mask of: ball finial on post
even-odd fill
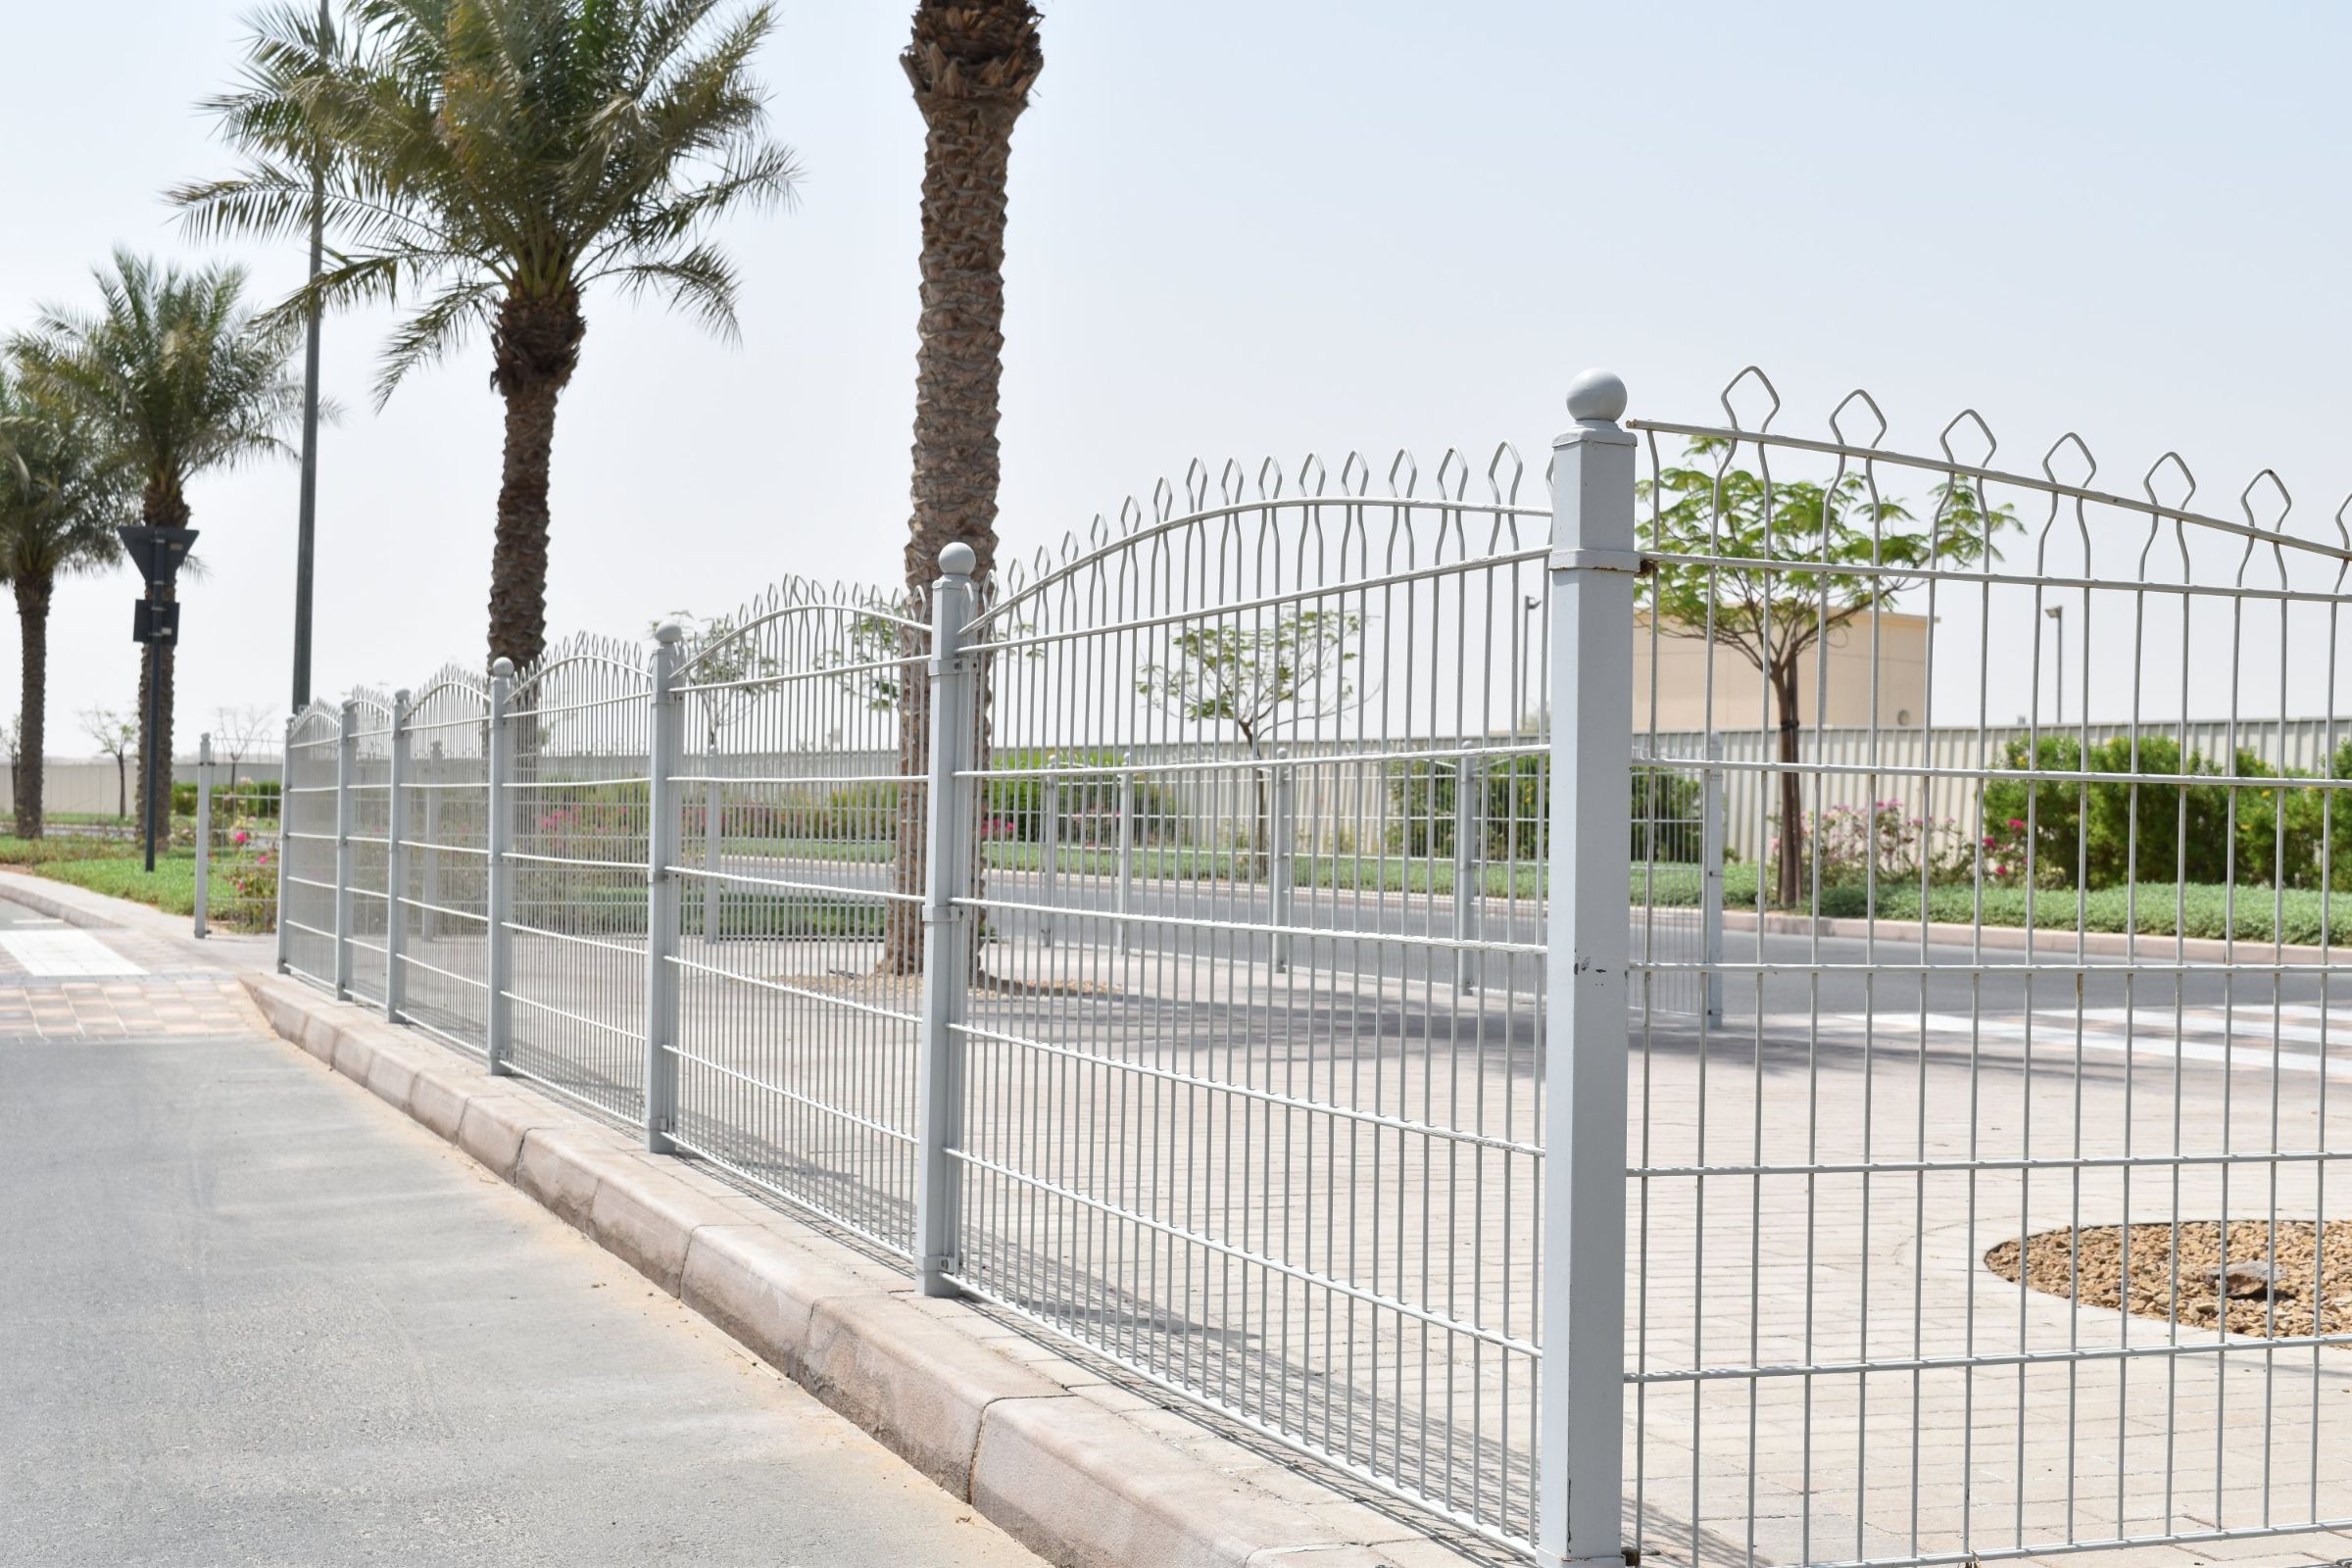
[[[1628,391],[1622,379],[1612,372],[1597,368],[1588,369],[1573,377],[1568,386],[1566,397],[1567,408],[1572,416],[1580,422],[1602,422],[1613,423],[1623,416],[1628,404]]]
[[[490,672],[493,676],[510,677],[514,673],[514,665],[512,660],[503,656],[491,662]]]
[[[939,556],[939,565],[943,574],[949,576],[970,576],[978,564],[976,554],[970,545],[955,540],[944,547]]]
[[[680,642],[685,636],[685,628],[676,620],[665,620],[655,627],[653,635],[656,642],[663,646],[672,646]]]

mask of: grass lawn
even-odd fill
[[[83,887],[99,893],[155,906],[167,913],[193,915],[195,872],[193,852],[175,851],[167,856],[159,854],[155,873],[146,873],[140,856],[57,859],[25,867],[39,876]]]

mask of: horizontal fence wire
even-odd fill
[[[489,692],[482,675],[451,666],[436,673],[413,699],[404,725],[405,760],[400,821],[405,862],[398,909],[401,1018],[475,1054],[486,1051],[488,1004],[488,770]]]
[[[1543,988],[1546,582],[1538,557],[1549,516],[1461,499],[1452,456],[1437,505],[1265,490],[1174,515],[1004,589],[970,633],[989,673],[980,765],[959,780],[976,826],[971,900],[982,933],[956,1055],[962,1074],[956,1281],[1158,1381],[1499,1540],[1531,1539]]]
[[[2091,465],[2069,436],[2034,477],[1999,473],[1976,416],[1955,420],[1938,457],[1882,452],[1875,406],[1859,393],[1838,409],[1828,441],[1734,425],[1648,425],[1642,495],[1636,758],[1663,764],[1713,739],[1732,858],[1721,957],[1650,965],[1652,982],[1705,976],[1725,997],[1720,1030],[1641,1022],[1632,1076],[1627,1473],[1644,1561],[1954,1564],[2315,1533],[2352,1518],[2342,1279],[2352,1249],[2328,1178],[2352,1152],[2330,966],[2272,962],[2291,906],[2317,907],[2310,940],[2332,942],[2338,744],[2334,712],[2345,539],[2333,521],[2285,530],[2285,492],[2265,476],[2231,518],[2190,513],[2186,466],[2167,457],[2138,500],[2059,479]],[[1757,927],[1755,912],[1857,917],[1856,925]],[[1753,371],[1725,400],[1778,402]],[[2225,942],[2191,953],[2185,941],[2206,917]],[[2084,947],[2112,911],[2121,951]]]
[[[513,867],[509,1066],[587,1109],[625,1123],[643,1118],[650,786],[648,752],[650,679],[641,646],[583,636],[558,646],[515,675],[509,706],[514,774],[491,808],[510,816]]]
[[[592,1110],[670,1143],[1153,1382],[1510,1549],[1536,1543],[1553,723],[1622,679],[1553,690],[1550,517],[1506,447],[1481,474],[1464,464],[1195,469],[1058,555],[1002,568],[935,662],[929,605],[793,581],[663,650],[579,638],[519,674],[506,715],[514,772],[492,798],[489,682],[444,670],[391,735],[363,702],[348,742],[323,707],[290,727],[283,796],[284,961],[333,983],[338,746],[350,747],[351,988],[377,1001],[393,947],[401,1016],[469,1051],[488,1036],[493,871],[509,890],[511,1066]],[[2334,844],[2352,755],[2335,719],[2346,540],[2331,521],[2298,528],[2273,480],[2222,517],[2192,512],[2186,466],[2168,457],[2136,499],[2056,477],[2089,466],[2070,437],[2036,476],[1999,470],[1972,415],[1929,457],[1854,436],[1876,406],[1849,398],[1824,436],[1643,422],[1627,785],[1630,1063],[1624,1296],[1626,1544],[1651,1562],[1919,1565],[2312,1536],[2352,1518],[2345,1387],[2352,1241],[2328,1178],[2351,1153],[2331,962],[2352,889]],[[922,1230],[924,1040],[945,1042],[947,1231]],[[943,774],[929,757],[933,681],[968,683],[973,722]],[[675,763],[656,779],[656,679],[670,681]],[[952,906],[926,907],[941,834],[958,843]],[[648,1018],[649,961],[674,984],[675,1019]],[[393,743],[404,747],[398,835],[382,815]],[[649,881],[675,889],[675,920],[650,931]],[[372,847],[398,836],[401,887]]]
[[[682,761],[677,775],[679,925],[668,958],[679,980],[674,1142],[774,1195],[795,1201],[903,1255],[911,1251],[915,1174],[914,1112],[920,1000],[919,853],[906,853],[926,819],[923,778],[904,767],[898,744],[901,705],[910,682],[926,679],[927,628],[901,604],[876,594],[834,594],[795,581],[736,613],[695,623],[677,675]]]
[[[336,973],[337,920],[337,773],[341,727],[336,710],[316,704],[290,722],[282,795],[283,846],[280,951],[288,967],[306,978],[332,988]]]

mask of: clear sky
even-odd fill
[[[1013,152],[1003,534],[1014,551],[1049,545],[1194,456],[1368,452],[1548,441],[1570,374],[1605,363],[1630,382],[1637,414],[1701,421],[1730,374],[1759,362],[1808,426],[1855,384],[1877,393],[1900,445],[1923,446],[1960,406],[1982,408],[2021,465],[2074,428],[2127,488],[2164,447],[2179,446],[2222,508],[2258,466],[2278,466],[2315,527],[2352,484],[2342,368],[2352,362],[2341,63],[2352,53],[2352,14],[2333,4],[1572,4],[1549,0],[1062,0],[1045,5],[1048,67]],[[723,231],[745,276],[743,342],[730,347],[655,309],[591,298],[584,363],[564,403],[556,444],[550,625],[635,634],[667,610],[724,611],[778,575],[892,579],[906,529],[921,128],[897,63],[907,0],[785,0],[764,60],[775,129],[809,172],[800,206]],[[161,253],[241,255],[268,296],[298,279],[299,254],[195,250],[158,192],[232,164],[194,103],[234,76],[243,0],[1,0],[0,330],[90,294],[86,270],[118,242]],[[447,659],[479,661],[501,424],[482,342],[373,412],[368,390],[383,317],[330,319],[325,378],[347,416],[322,441],[318,685],[409,684]],[[290,465],[205,478],[191,497],[212,575],[188,591],[181,673],[184,737],[221,706],[285,700],[296,480]],[[74,710],[132,698],[125,575],[61,592],[51,664],[54,751],[75,749]],[[16,682],[14,636],[0,644],[0,677]]]

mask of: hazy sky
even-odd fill
[[[1924,447],[1963,404],[1982,408],[2023,466],[2071,427],[2125,488],[2165,446],[2180,446],[2221,509],[2259,466],[2277,465],[2316,527],[2352,483],[2344,440],[2348,233],[2339,74],[2352,27],[2336,5],[1595,5],[1508,0],[1066,0],[1046,6],[1047,73],[1013,150],[1003,535],[1014,551],[1053,543],[1194,456],[1416,451],[1548,441],[1568,375],[1597,362],[1625,375],[1639,415],[1703,420],[1731,373],[1760,362],[1807,427],[1857,383],[1877,393],[1899,444]],[[907,0],[779,0],[777,36],[761,62],[775,128],[809,171],[800,206],[723,231],[746,280],[742,343],[730,347],[659,311],[591,297],[586,351],[558,424],[550,625],[636,634],[666,610],[724,611],[778,575],[891,579],[906,529],[921,128],[897,63]],[[114,244],[190,255],[158,192],[232,164],[194,102],[233,77],[245,33],[240,0],[0,0],[8,87],[0,96],[0,329],[25,320],[35,301],[84,302],[88,268]],[[322,442],[318,686],[409,684],[448,658],[479,661],[501,424],[481,342],[375,413],[368,390],[384,318],[329,320],[326,384],[348,413]],[[188,589],[181,668],[184,737],[220,706],[285,700],[296,478],[291,465],[205,478],[191,496],[212,576]],[[51,660],[54,751],[76,750],[73,711],[133,694],[127,575],[61,592]],[[244,251],[264,296],[297,280],[300,255]]]

